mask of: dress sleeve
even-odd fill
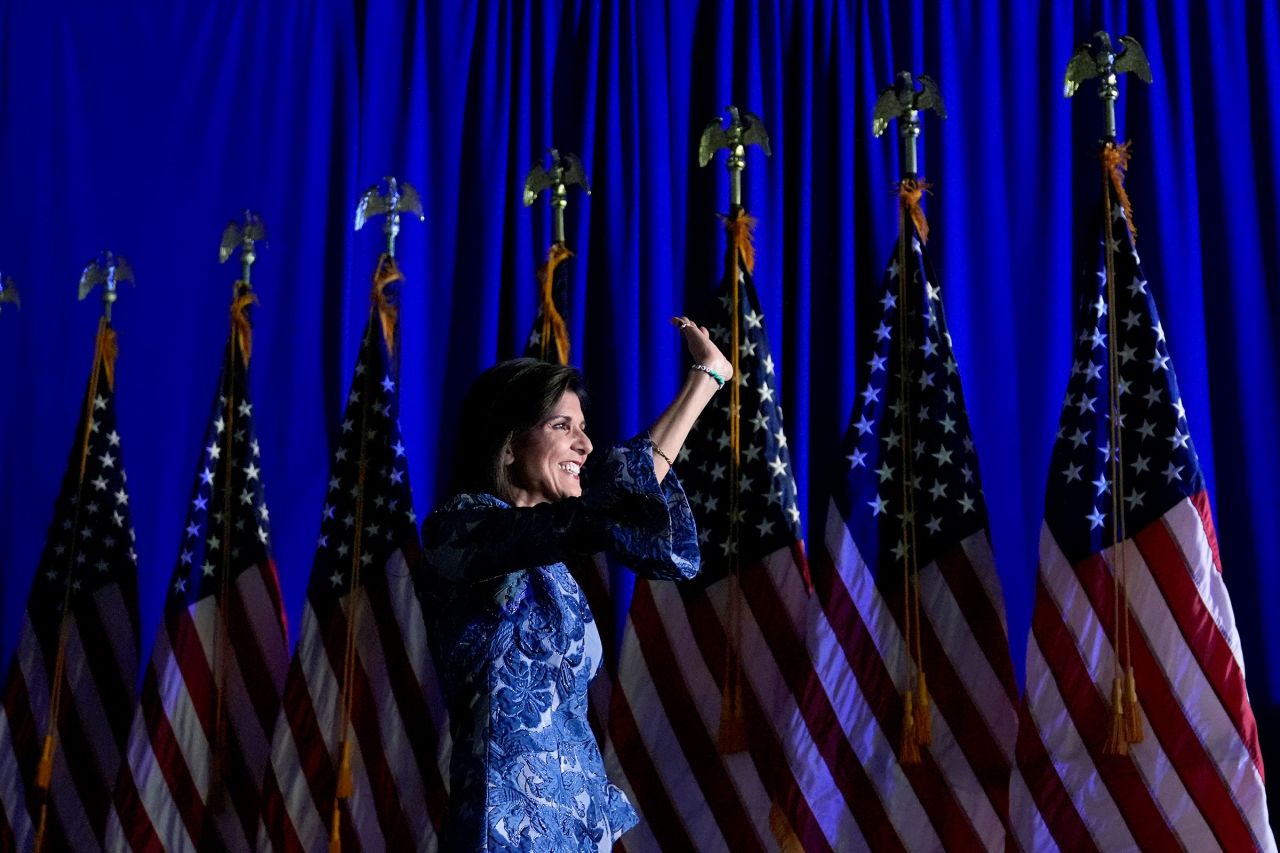
[[[612,512],[605,550],[639,574],[656,579],[675,580],[693,578],[701,568],[695,522],[686,496],[673,467],[659,484],[654,468],[652,444],[645,434],[607,451],[594,476],[606,493],[612,491],[622,496],[635,496],[641,500],[624,500],[628,510],[635,504],[643,504],[642,510]]]
[[[531,507],[513,507],[489,494],[457,495],[426,517],[422,533],[425,562],[431,572],[450,582],[477,582],[520,570],[566,561],[570,557],[606,551],[642,575],[664,579],[690,578],[699,570],[699,556],[692,512],[673,470],[659,484],[655,476],[651,446],[642,435],[603,453],[603,459],[589,468],[589,482],[582,498],[568,498]]]

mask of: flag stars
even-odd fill
[[[213,481],[214,475],[212,469],[207,466],[200,472],[200,477],[202,485],[211,485]]]
[[[883,514],[887,511],[888,504],[884,499],[877,495],[874,501],[868,501],[867,504],[871,509],[873,517]]]
[[[118,448],[120,444],[120,435],[114,430],[108,434],[107,439],[110,446]]]
[[[958,503],[961,509],[966,513],[975,512],[975,503],[974,498],[966,494],[959,499]]]
[[[884,371],[887,358],[878,354],[873,354],[868,364],[872,374],[883,371]]]
[[[1090,522],[1090,530],[1096,529],[1101,527],[1105,520],[1105,515],[1095,506],[1090,513],[1085,516]]]
[[[766,353],[761,362],[766,372],[766,374],[772,376],[774,373],[774,364],[770,353]]]
[[[1127,331],[1131,331],[1139,325],[1141,324],[1142,317],[1136,312],[1131,310],[1127,314],[1123,321]]]
[[[1069,464],[1063,473],[1066,478],[1066,482],[1069,483],[1081,480],[1082,466],[1074,464]]]
[[[781,477],[787,475],[787,463],[780,457],[775,457],[768,462],[773,477]]]
[[[869,421],[864,414],[853,426],[858,432],[860,436],[864,435],[871,431],[874,425],[873,422]]]
[[[944,417],[939,422],[940,425],[944,433],[953,434],[955,430],[956,421],[950,417],[949,413],[944,413]]]
[[[882,321],[878,327],[874,332],[877,342],[881,342],[888,339],[891,339],[891,329]]]
[[[1136,474],[1137,473],[1146,473],[1149,469],[1149,460],[1144,456],[1140,455],[1133,461],[1132,466]]]
[[[1091,431],[1085,431],[1079,428],[1077,428],[1075,432],[1070,438],[1073,448],[1079,448],[1087,441]]]
[[[1098,478],[1091,482],[1095,487],[1097,495],[1100,495],[1108,491],[1110,486],[1109,482],[1104,474],[1099,474]]]
[[[762,314],[749,309],[743,316],[747,329],[758,329],[762,328]]]
[[[260,471],[255,464],[250,463],[245,469],[246,480],[258,480]]]
[[[1159,371],[1168,369],[1169,358],[1167,355],[1163,355],[1158,350],[1148,362],[1152,366],[1152,372],[1155,373]]]
[[[1168,438],[1171,444],[1171,449],[1178,449],[1187,448],[1189,440],[1189,434],[1185,434],[1175,428],[1173,435]]]
[[[1167,483],[1171,484],[1176,480],[1181,482],[1181,473],[1183,466],[1178,466],[1171,461],[1163,473],[1166,478]]]
[[[95,398],[93,402],[93,407],[95,411],[100,410],[104,410],[106,406],[106,399],[100,395],[95,395]]]
[[[1125,497],[1125,501],[1130,511],[1141,507],[1146,493],[1136,490]]]
[[[753,427],[756,431],[768,431],[769,425],[769,420],[765,412],[760,411],[752,418],[751,422]]]
[[[876,471],[879,477],[879,481],[883,483],[891,480],[895,469],[886,461],[882,462],[881,466]]]
[[[856,449],[846,457],[851,464],[851,468],[865,467],[865,461],[866,453]]]
[[[931,454],[940,467],[945,464],[950,464],[952,461],[952,452],[948,449],[944,447],[940,447],[935,453]]]
[[[99,475],[95,480],[91,481],[93,486],[98,490],[102,491],[107,489],[108,483],[106,479]]]

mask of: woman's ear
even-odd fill
[[[502,462],[504,466],[513,464],[514,460],[514,454],[510,441],[503,447],[502,458]]]

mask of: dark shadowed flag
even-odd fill
[[[259,840],[277,850],[435,849],[435,831],[444,812],[448,763],[447,726],[428,647],[416,579],[420,547],[407,470],[407,451],[399,428],[399,382],[394,359],[396,319],[393,285],[402,278],[391,257],[383,255],[374,278],[374,306],[365,329],[333,459],[299,639],[290,667],[264,788],[264,834]]]
[[[177,562],[165,594],[164,610],[131,732],[127,759],[115,795],[118,816],[108,837],[108,847],[141,850],[196,848],[251,850],[256,843],[260,809],[260,793],[289,658],[287,635],[276,568],[270,553],[269,522],[255,422],[257,415],[247,384],[252,332],[246,310],[257,299],[243,284],[232,306],[233,325],[224,352],[223,367],[201,450]]]
[[[43,786],[48,792],[44,850],[88,850],[101,848],[132,716],[139,655],[136,558],[120,436],[114,410],[114,370],[117,348],[115,332],[104,318],[99,325],[92,369],[75,439],[28,601],[18,644],[5,685],[0,736],[0,849],[32,849],[40,818]],[[50,732],[50,719],[56,720],[56,732]]]

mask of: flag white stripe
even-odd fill
[[[1129,602],[1138,615],[1134,629],[1141,630],[1191,729],[1201,744],[1207,760],[1215,765],[1219,776],[1249,824],[1255,828],[1268,826],[1265,785],[1249,752],[1214,689],[1212,681],[1200,667],[1153,575],[1134,542],[1130,539],[1124,547],[1129,576]],[[1178,833],[1199,832],[1202,821],[1193,821],[1187,831],[1177,823]],[[1222,586],[1217,571],[1210,565],[1206,572],[1218,580],[1209,582]],[[1194,523],[1201,530],[1198,513],[1184,501],[1194,515]],[[1183,567],[1175,566],[1165,570],[1181,571]]]
[[[18,849],[26,849],[28,834],[33,831],[25,804],[25,788],[23,784],[9,720],[8,714],[0,712],[0,804],[5,809],[6,819]]]
[[[374,693],[379,732],[382,738],[383,757],[396,783],[396,791],[401,799],[400,806],[412,834],[416,838],[424,838],[431,825],[423,799],[424,783],[406,731],[406,722],[402,716],[400,707],[391,694],[377,696],[377,685],[390,685],[391,677],[387,670],[381,639],[376,629],[377,619],[362,588],[357,644],[360,660]],[[368,786],[367,773],[361,773],[359,780],[375,817],[372,806],[376,801],[374,793]],[[407,599],[392,599],[393,610],[409,610],[417,598],[411,594]]]
[[[833,700],[836,716],[870,780],[877,790],[886,813],[907,850],[937,850],[942,846],[929,818],[897,761],[895,746],[887,741],[875,713],[867,704],[835,631],[825,612],[819,608],[813,629],[810,651],[827,693]],[[898,690],[897,680],[904,678],[903,645],[895,623],[887,610],[835,504],[831,501],[826,528],[827,546],[837,572],[833,582],[843,583]]]
[[[1245,668],[1239,635],[1237,631],[1232,604],[1221,572],[1217,570],[1213,554],[1200,513],[1188,497],[1175,505],[1164,517],[1164,523],[1185,557],[1190,576],[1207,611],[1230,648],[1243,678]]]
[[[1010,825],[1012,840],[1027,853],[1057,853],[1060,846],[1045,823],[1019,770],[1015,768],[1012,774],[1010,786]]]
[[[834,849],[840,849],[838,841],[856,827],[856,821],[830,773],[830,768],[813,739],[804,716],[779,668],[750,607],[743,607],[742,612],[740,653],[744,672],[764,713],[775,733],[798,786],[823,833]],[[775,596],[793,618],[804,614],[807,594],[794,562],[786,550],[770,554],[764,561],[768,574],[774,583]],[[786,593],[778,589],[779,584],[785,589],[790,588],[790,602]],[[796,625],[798,634],[803,637],[804,625]],[[719,616],[723,624],[726,617],[722,611]]]
[[[1101,850],[1137,849],[1137,845],[1110,793],[1093,763],[1090,753],[1080,738],[1035,637],[1031,634],[1028,643],[1026,699],[1031,717],[1044,742],[1045,748],[1069,798]],[[1102,826],[1109,830],[1105,836],[1099,837],[1098,830]],[[1035,809],[1034,801],[1028,799],[1028,808]]]
[[[654,678],[645,658],[633,624],[629,620],[625,628],[617,690],[621,690],[630,707],[644,750],[661,769],[658,775],[667,792],[668,799],[690,837],[723,849],[726,845],[716,820],[686,758],[682,747],[667,716],[665,708],[654,684]],[[628,781],[628,795],[634,805],[642,805]],[[664,679],[685,678],[682,672],[662,675]],[[688,692],[684,685],[671,687]],[[628,849],[632,849],[631,839],[627,838]],[[617,777],[626,779],[620,772]],[[637,585],[648,582],[641,580]]]
[[[701,652],[680,593],[673,583],[650,583],[657,612],[683,675],[689,698],[698,711],[708,735],[714,742],[718,735],[721,712],[721,694]],[[768,822],[771,800],[763,786],[747,753],[720,756],[746,815],[752,822],[756,837],[768,848],[774,841]],[[703,593],[719,617],[722,625],[728,585],[722,581],[707,587]]]
[[[1001,632],[1008,637],[1007,617],[992,547],[985,531],[979,531],[968,536],[959,543],[974,577],[980,582],[988,600],[1001,625]],[[985,696],[994,696],[996,693],[984,693]],[[1003,686],[1000,692],[1004,693]]]
[[[940,645],[959,681],[1006,761],[1012,764],[1017,723],[1017,712],[987,654],[974,635],[960,605],[935,565],[931,564],[920,574],[921,592],[921,606],[925,617],[932,626]],[[985,532],[974,533],[961,543],[967,555],[980,549],[967,547],[974,538],[986,541]],[[957,753],[955,760],[967,763],[962,753]]]

